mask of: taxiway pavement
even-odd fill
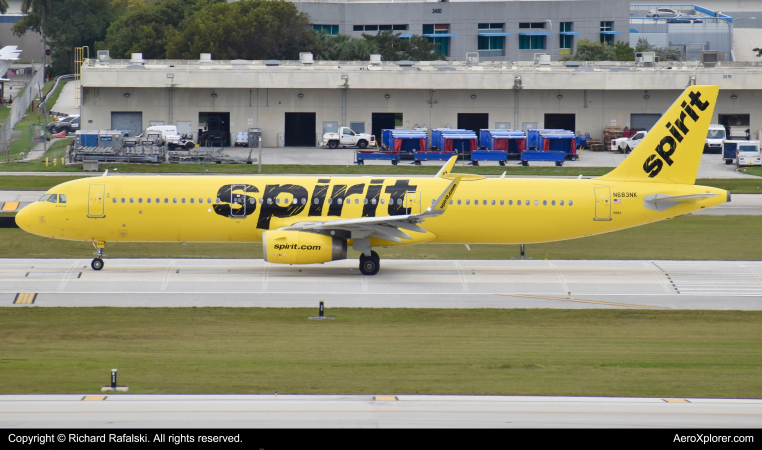
[[[0,396],[0,428],[123,428],[368,428],[526,428],[539,427],[578,428],[693,428],[757,428],[762,420],[762,399],[628,398],[495,396],[356,395],[251,395],[8,395]]]
[[[0,259],[0,305],[11,307],[50,306],[186,307],[197,306],[252,307],[315,307],[321,299],[330,307],[490,308],[608,308],[750,310],[762,310],[762,261],[486,260],[382,260],[380,273],[375,276],[361,276],[355,260],[338,261],[321,265],[289,266],[269,264],[259,260],[139,259],[106,259],[103,271],[92,271],[89,259]]]

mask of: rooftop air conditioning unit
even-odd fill
[[[656,58],[655,53],[656,52],[641,52],[641,62],[645,64],[652,64],[654,63]]]
[[[370,56],[370,65],[381,65],[382,61],[382,56],[379,54],[373,54],[371,55]]]
[[[210,64],[212,60],[212,56],[211,53],[201,53],[200,56],[200,62],[203,64]]]
[[[467,64],[472,65],[480,64],[479,63],[479,53],[477,52],[467,52],[466,55],[466,60]]]
[[[311,52],[301,52],[300,55],[300,61],[302,65],[305,65],[314,64],[313,55]]]
[[[111,59],[109,50],[98,50],[97,53],[97,60],[99,65],[108,65]]]
[[[130,63],[133,64],[143,64],[144,62],[142,53],[132,53],[131,56]]]

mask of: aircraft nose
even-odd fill
[[[30,232],[31,223],[31,219],[33,215],[32,211],[34,204],[27,206],[23,208],[16,214],[15,219],[16,223],[19,227],[25,231]]]

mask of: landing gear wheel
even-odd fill
[[[98,258],[94,258],[91,263],[91,268],[94,270],[98,271],[102,269],[104,265],[104,263],[102,259]]]
[[[373,250],[370,257],[368,257],[363,254],[360,257],[360,270],[363,275],[373,275],[377,274],[380,268],[380,258],[378,254]]]

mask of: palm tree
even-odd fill
[[[0,0],[0,13],[5,14],[7,11],[9,6],[7,2],[7,0]]]

